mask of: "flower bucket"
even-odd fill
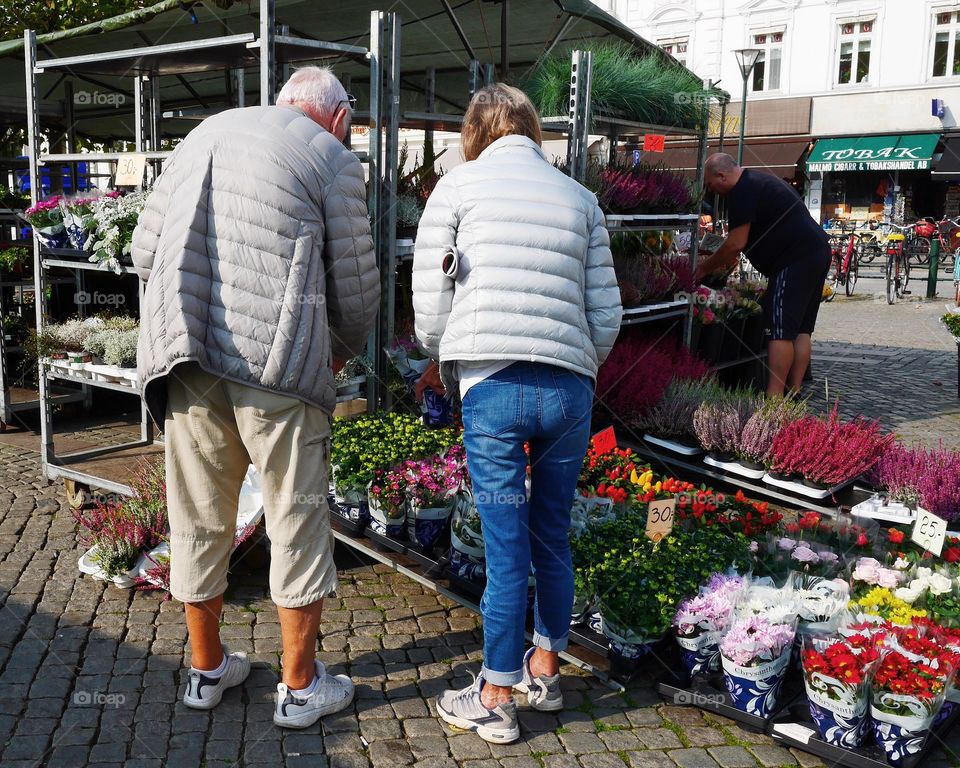
[[[869,704],[866,684],[851,686],[815,671],[808,677],[804,675],[804,680],[811,716],[815,723],[822,739],[828,743],[845,748],[855,748],[860,747],[868,731],[869,721],[867,715]]]
[[[589,596],[575,594],[571,612],[570,626],[582,624],[587,618],[590,611],[592,601]]]
[[[68,246],[69,240],[66,230],[62,224],[40,228],[34,228],[34,232],[41,246],[48,248],[64,248]]]
[[[601,609],[600,615],[601,619],[601,632],[607,640],[609,648],[609,653],[613,660],[618,660],[632,664],[638,661],[651,651],[653,643],[647,638],[627,628],[608,618]]]
[[[428,388],[424,390],[421,408],[423,423],[429,427],[449,426],[452,422],[452,401],[444,396],[436,393],[433,389]]]
[[[78,250],[82,250],[90,234],[85,230],[83,217],[68,210],[63,212],[63,224],[70,246]]]
[[[407,507],[406,520],[407,538],[412,542],[425,550],[431,549],[440,538],[451,516],[455,500],[451,500],[447,505],[442,507],[419,508],[410,502]]]
[[[677,642],[681,649],[681,658],[690,675],[694,675],[718,671],[720,667],[720,655],[719,644],[722,632],[718,631],[706,631],[691,637],[676,636]]]
[[[406,504],[397,506],[384,503],[372,495],[368,495],[368,504],[370,521],[369,526],[374,533],[396,539],[403,539],[407,515]]]
[[[790,662],[793,645],[789,644],[778,658],[760,665],[747,667],[738,665],[721,654],[721,660],[726,684],[733,706],[749,714],[763,718],[768,718],[774,714],[777,708],[781,686]]]
[[[888,763],[893,766],[900,766],[920,753],[934,719],[925,706],[914,697],[885,693],[879,694],[887,706],[895,703],[901,705],[908,714],[894,715],[871,704],[870,712],[875,740],[882,750]]]
[[[141,568],[146,559],[142,552],[132,567],[124,573],[111,576],[96,561],[97,549],[95,545],[82,554],[78,561],[78,569],[82,573],[92,576],[94,579],[111,582],[121,588],[130,588],[135,584]]]
[[[451,547],[449,561],[449,568],[457,577],[467,579],[485,579],[485,551],[479,513],[469,492],[461,492],[456,498],[453,510],[451,528]]]

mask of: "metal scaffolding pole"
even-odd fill
[[[575,50],[572,54],[568,134],[568,150],[567,163],[570,176],[580,182],[585,178],[589,144],[592,74],[592,51]]]

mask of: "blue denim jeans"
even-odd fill
[[[484,678],[493,685],[510,686],[521,681],[528,585],[531,561],[536,581],[534,644],[551,652],[566,649],[573,599],[573,574],[568,536],[572,501],[589,439],[594,383],[590,378],[552,365],[522,362],[511,365],[468,389],[463,405],[464,441],[474,495],[481,519],[485,544],[487,583],[481,603],[484,638]],[[530,442],[531,487],[528,499],[525,485],[527,458],[524,452],[524,442]]]

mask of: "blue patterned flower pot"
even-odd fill
[[[648,639],[608,619],[601,610],[601,631],[608,643],[611,660],[632,665],[651,652],[653,643]]]
[[[54,226],[41,228],[34,228],[34,232],[41,245],[48,248],[64,248],[68,246],[69,239],[63,224]]]
[[[720,657],[719,644],[721,633],[717,631],[704,632],[694,637],[685,637],[677,636],[677,642],[681,649],[681,658],[687,670],[691,676],[699,674],[718,671],[720,667]]]
[[[873,730],[876,742],[882,749],[888,763],[893,766],[899,766],[920,753],[927,735],[928,729],[917,732],[892,723],[873,720]]]
[[[854,686],[847,685],[836,679],[815,672],[804,679],[811,716],[815,723],[822,739],[828,743],[847,748],[860,747],[869,728],[869,720],[867,716],[869,701],[865,684]]]
[[[460,578],[474,580],[485,578],[485,550],[479,513],[469,492],[461,492],[456,497],[453,509],[451,527],[451,547],[449,557],[449,569]]]
[[[870,709],[870,716],[873,722],[873,731],[877,743],[882,749],[889,765],[898,766],[915,757],[922,749],[930,728],[943,703],[943,695],[932,701],[924,702],[912,696],[899,695],[881,691],[874,691]]]
[[[452,512],[452,506],[449,504],[443,507],[419,509],[410,504],[407,509],[406,520],[407,536],[409,540],[423,549],[431,549],[437,542],[445,529]]]
[[[406,505],[396,507],[384,504],[371,496],[368,502],[369,506],[370,520],[369,526],[375,533],[395,539],[403,539],[407,515]]]
[[[790,663],[792,648],[790,643],[777,659],[755,666],[747,667],[739,666],[721,654],[721,660],[726,684],[733,706],[749,714],[763,718],[768,718],[774,714],[777,708],[781,686]]]

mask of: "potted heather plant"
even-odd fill
[[[736,459],[745,469],[762,473],[756,477],[762,477],[763,472],[769,461],[770,452],[774,439],[785,424],[802,416],[806,411],[806,401],[778,397],[761,399],[757,407],[747,420],[740,435],[735,449]]]
[[[757,406],[757,396],[748,390],[720,390],[717,397],[711,401],[705,401],[694,414],[693,421],[694,431],[701,445],[709,454],[704,461],[712,466],[736,472],[741,470],[734,463],[736,456],[737,445],[745,424]]]
[[[782,683],[790,661],[795,632],[793,623],[776,623],[762,613],[739,618],[720,642],[721,663],[728,692],[733,706],[749,714],[768,719],[777,710]]]
[[[63,222],[63,217],[60,205],[60,196],[56,195],[46,200],[40,201],[26,209],[23,214],[23,218],[30,224],[36,237],[42,246],[50,248],[64,248],[68,243],[68,238]]]
[[[660,402],[638,419],[637,425],[645,431],[644,439],[653,444],[684,455],[697,455],[701,449],[695,435],[693,421],[694,415],[701,404],[716,397],[719,392],[719,386],[713,378],[695,380],[674,380],[668,385]]]
[[[875,482],[886,494],[887,500],[902,504],[911,509],[921,507],[950,522],[960,519],[960,452],[943,448],[931,449],[920,446],[907,447],[893,442],[879,460],[875,470],[872,474]]]
[[[804,637],[802,641],[801,660],[810,713],[822,739],[828,743],[847,748],[860,748],[869,729],[868,707],[869,703],[869,682],[880,657],[871,636],[857,633],[844,638]]]

